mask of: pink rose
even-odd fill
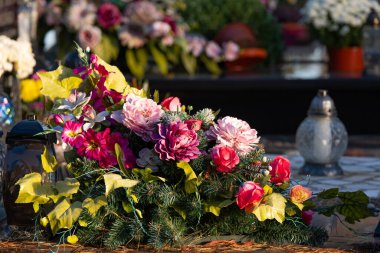
[[[180,111],[181,109],[181,105],[180,101],[178,97],[169,97],[162,101],[160,105],[165,109],[169,111]]]
[[[98,17],[98,21],[101,27],[107,29],[119,24],[120,24],[121,20],[121,14],[117,6],[111,3],[105,3],[101,5],[100,6],[97,13]]]
[[[312,220],[313,214],[314,216],[314,211],[312,210],[308,210],[306,211],[302,211],[302,214],[301,215],[303,220],[305,224],[310,225]]]
[[[216,166],[216,170],[223,173],[231,172],[234,167],[239,163],[239,157],[236,153],[235,150],[230,147],[219,145],[213,148],[211,152],[211,156],[213,161]]]
[[[264,190],[262,188],[259,184],[252,181],[248,181],[246,182],[245,182],[236,195],[236,202],[240,209],[245,209],[246,213],[251,213],[260,203],[262,199],[264,194]]]
[[[200,130],[202,125],[202,120],[190,119],[189,120],[185,120],[184,123],[188,125],[188,128],[196,131]]]
[[[274,184],[279,185],[290,180],[290,161],[284,157],[282,156],[277,156],[271,161],[270,166],[273,168],[270,172],[271,177],[270,181]]]

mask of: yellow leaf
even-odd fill
[[[123,95],[132,94],[145,98],[147,97],[146,91],[143,89],[139,89],[132,87],[128,86],[130,87],[127,87],[123,93]]]
[[[122,201],[122,206],[125,212],[130,213],[134,210],[133,209],[132,206],[128,203],[124,201]]]
[[[142,213],[139,209],[135,209],[135,210],[137,214],[140,218],[141,220],[143,218]]]
[[[104,66],[109,73],[109,74],[105,82],[105,86],[110,90],[114,90],[118,92],[123,93],[130,88],[124,76],[120,70],[115,66],[110,65],[103,60],[99,57],[98,58],[98,62],[99,64]]]
[[[302,203],[292,202],[292,203],[298,207],[301,211],[303,210],[304,206]]]
[[[33,173],[27,174],[22,178],[19,179],[15,184],[20,186],[19,193],[15,203],[32,203],[45,204],[50,200],[48,196],[53,193],[51,188],[49,184],[41,184],[42,179],[41,178],[41,174],[35,172]]]
[[[261,203],[253,212],[255,214],[259,221],[264,221],[268,219],[275,219],[280,223],[282,223],[285,219],[285,212],[286,200],[281,194],[277,193],[272,193],[271,195],[265,196]]]
[[[188,163],[184,161],[181,161],[177,163],[177,167],[183,170],[185,174],[186,177],[185,182],[185,192],[189,194],[196,192],[197,188],[197,177],[195,173],[191,167]]]
[[[167,179],[158,176],[152,175],[152,169],[148,168],[142,169],[134,168],[133,170],[132,168],[132,173],[137,177],[142,179],[144,182],[149,183],[160,180],[160,181],[165,182],[166,180]]]
[[[127,179],[123,179],[120,175],[110,173],[112,174],[107,174],[103,175],[106,188],[106,192],[105,194],[107,197],[112,190],[123,187],[126,188],[130,188],[135,186],[139,181],[135,180]]]
[[[33,205],[34,212],[37,213],[39,210],[39,203],[38,202],[34,202]]]
[[[264,193],[264,195],[268,195],[272,194],[273,190],[273,188],[268,185],[266,185],[263,187]]]
[[[80,86],[82,82],[81,78],[75,76],[70,68],[67,68],[63,66],[59,66],[56,70],[48,72],[39,72],[38,75],[42,81],[42,85],[41,94],[49,97],[53,100],[56,98],[68,98],[70,94],[72,89],[76,89]]]
[[[286,213],[288,216],[292,216],[296,215],[296,211],[292,208],[286,208]]]
[[[78,192],[80,185],[79,181],[77,179],[73,178],[66,178],[62,181],[58,181],[55,186],[56,189],[58,193],[49,197],[56,203],[60,198],[65,197],[69,197],[71,198],[73,194],[75,194]]]
[[[67,242],[71,244],[76,244],[78,241],[78,237],[76,235],[72,235],[67,237]]]
[[[43,169],[47,172],[49,173],[51,172],[55,172],[56,168],[58,167],[58,163],[55,157],[56,156],[51,155],[46,146],[45,146],[43,154],[41,156],[41,160]]]
[[[42,84],[41,80],[25,79],[21,81],[20,82],[20,97],[24,103],[30,103],[34,101],[40,97],[41,96],[40,89],[42,88]]]
[[[119,144],[117,143],[115,143],[115,152],[118,164],[121,171],[125,174],[127,174],[126,171],[124,164],[124,154]]]
[[[187,215],[185,211],[183,209],[176,205],[172,206],[177,213],[180,214],[183,219],[186,220]]]
[[[46,227],[49,222],[48,218],[46,217],[44,217],[40,219],[40,225],[43,225],[41,226]]]
[[[86,198],[83,202],[82,207],[87,209],[89,213],[90,213],[92,217],[95,217],[96,214],[101,207],[107,205],[107,200],[105,196],[104,195],[102,196],[98,196],[95,200],[91,198]]]
[[[78,222],[81,227],[87,227],[88,225],[88,223],[84,220],[79,220]]]
[[[65,199],[62,201],[57,205],[55,207],[51,212],[49,212],[47,216],[49,220],[51,229],[54,236],[59,230],[60,229],[70,229],[73,225],[78,219],[82,211],[82,203],[77,201],[72,204],[70,203],[69,199]]]
[[[213,213],[215,216],[219,216],[220,214],[221,207],[220,209],[220,207],[207,204],[205,204],[204,207],[204,211],[207,212]]]
[[[132,194],[130,195],[134,203],[138,203],[138,199],[137,199],[136,195]]]

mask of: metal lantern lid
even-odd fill
[[[327,90],[319,90],[317,94],[313,99],[311,103],[310,107],[308,111],[308,116],[321,116],[336,117],[337,115],[337,111],[333,100],[328,94]]]
[[[18,123],[12,128],[10,132],[7,133],[6,141],[7,145],[16,141],[32,142],[36,142],[51,143],[55,143],[57,140],[56,134],[54,132],[46,134],[40,134],[43,132],[50,129],[47,126],[35,119],[34,115],[27,117],[29,118]]]

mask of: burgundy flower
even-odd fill
[[[176,122],[171,122],[167,124],[158,124],[158,135],[154,139],[158,141],[155,145],[154,149],[158,153],[161,160],[173,160],[180,161],[180,160],[188,162],[192,159],[196,159],[201,153],[198,148],[199,142],[196,131],[188,128],[188,124],[178,121]]]
[[[118,7],[111,3],[104,3],[99,7],[97,15],[98,15],[98,21],[101,27],[107,29],[119,24],[120,24],[121,20],[121,14],[118,8]]]

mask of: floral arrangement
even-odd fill
[[[133,76],[142,78],[149,67],[149,62],[154,62],[163,75],[168,75],[176,68],[182,65],[188,73],[193,74],[197,71],[197,62],[202,62],[205,68],[215,75],[219,75],[221,70],[218,64],[223,61],[233,61],[239,56],[239,50],[235,44],[219,45],[212,41],[206,41],[203,37],[187,35],[187,27],[172,5],[164,2],[159,4],[154,1],[145,0],[139,1],[130,1],[126,3],[111,1],[97,1],[77,0],[69,2],[65,1],[52,1],[45,7],[45,20],[48,25],[61,28],[60,36],[65,36],[65,40],[59,40],[58,47],[62,47],[64,53],[67,50],[63,44],[67,39],[68,34],[84,48],[89,48],[98,55],[108,62],[113,61],[125,62]],[[73,45],[71,40],[67,47]]]
[[[328,47],[333,48],[359,46],[362,44],[362,30],[367,20],[369,14],[373,11],[379,14],[380,12],[380,6],[377,1],[367,0],[308,0],[303,10],[304,18],[305,22],[310,26],[312,31],[318,39]]]
[[[17,77],[21,79],[26,77],[33,73],[33,69],[36,64],[32,50],[30,42],[20,41],[16,41],[9,38],[5,36],[0,36],[0,77],[5,73],[15,73]]]
[[[130,87],[117,67],[109,65],[95,55],[87,56],[82,49],[78,49],[84,66],[72,70],[62,66],[53,71],[39,73],[42,83],[41,93],[53,101],[49,121],[63,141],[67,168],[72,176],[56,182],[43,181],[40,173],[27,174],[16,183],[19,187],[19,193],[16,203],[33,203],[37,221],[62,242],[104,245],[109,248],[116,248],[120,245],[146,243],[156,248],[160,248],[166,245],[179,245],[189,243],[189,238],[231,234],[246,235],[249,239],[274,243],[294,243],[320,245],[328,238],[323,228],[309,226],[313,212],[331,215],[339,212],[350,224],[372,214],[367,210],[368,198],[363,192],[341,192],[337,189],[330,189],[315,195],[306,187],[291,181],[290,161],[284,157],[278,156],[271,160],[265,157],[257,131],[244,121],[230,116],[216,119],[217,113],[208,108],[192,113],[192,107],[183,105],[178,97],[169,97],[159,102],[158,90],[152,96],[146,91]],[[54,156],[45,150],[41,157],[44,173],[54,173],[58,166]],[[316,200],[337,199],[320,206]]]

